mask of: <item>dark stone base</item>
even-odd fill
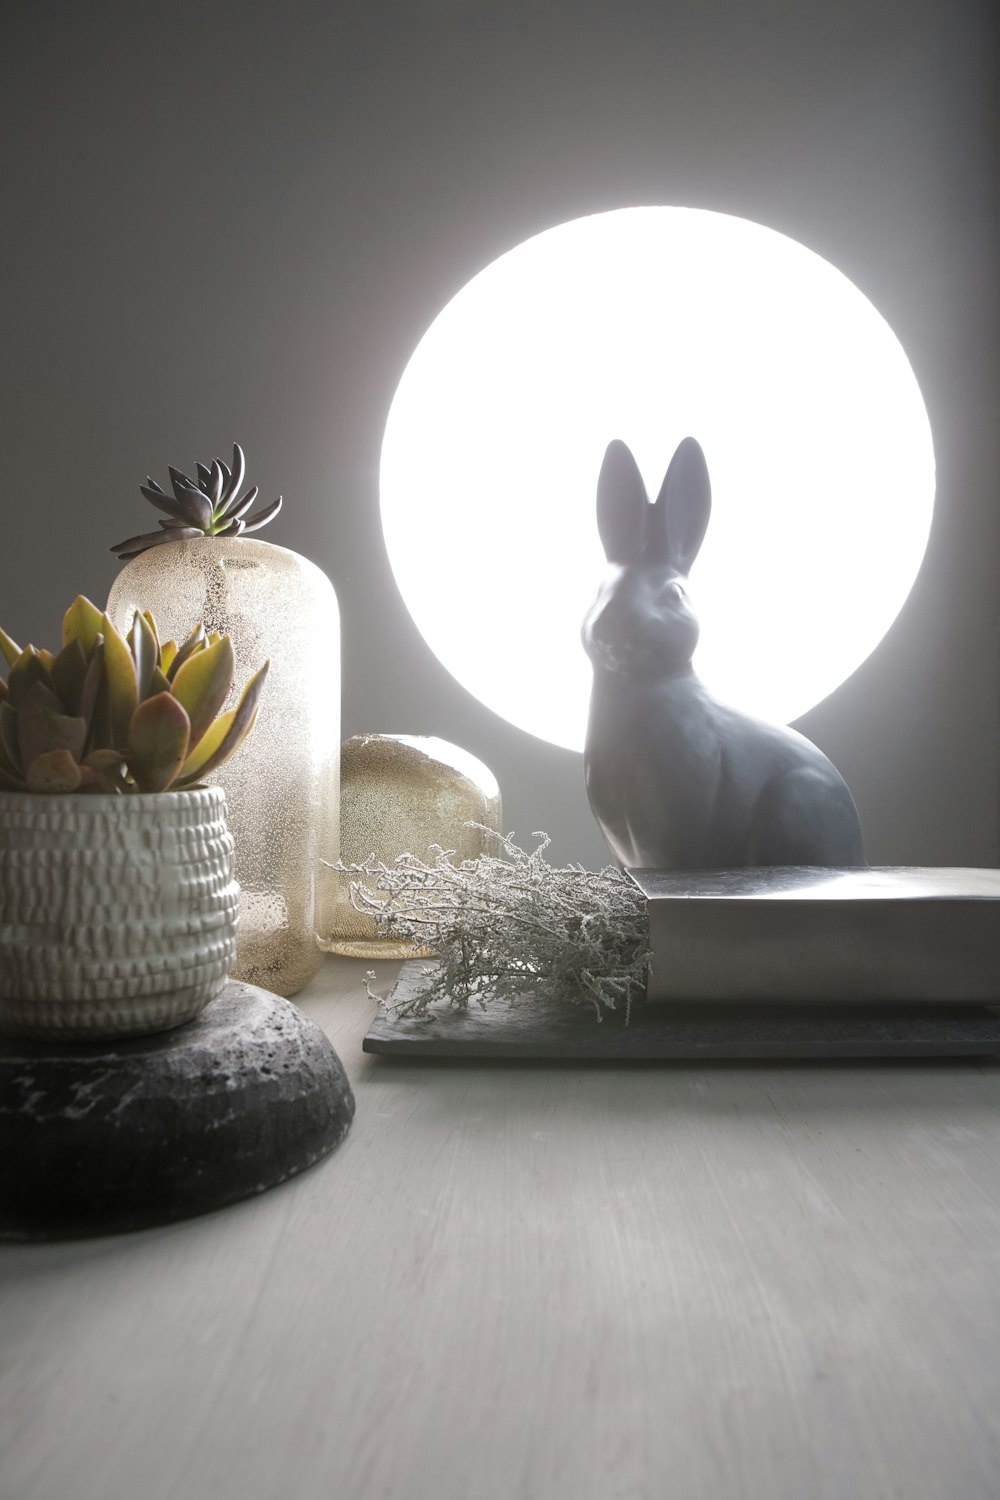
[[[343,1138],[354,1115],[354,1099],[341,1063],[324,1033],[287,1001],[255,987],[232,981],[196,1020],[173,1031],[132,1040],[79,1043],[31,1043],[19,1038],[0,1038],[0,1238],[58,1238],[123,1231],[192,1216],[264,1191],[313,1165]]]
[[[395,986],[364,1040],[365,1052],[401,1056],[501,1059],[622,1060],[861,1059],[867,1058],[928,1059],[1000,1055],[1000,1010],[980,1005],[728,1005],[706,1002],[693,1005],[636,1002],[628,1026],[623,1011],[607,1013],[599,1021],[591,1005],[572,1006],[531,994],[516,1002],[495,999],[464,1011],[438,1005],[425,1018],[393,1016],[392,1007],[420,992],[427,963],[415,961],[404,964]]]

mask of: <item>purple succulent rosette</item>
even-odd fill
[[[239,444],[234,444],[232,466],[217,458],[209,465],[196,463],[197,481],[172,466],[167,466],[173,493],[168,493],[150,477],[140,488],[145,498],[167,515],[159,520],[161,530],[131,537],[114,545],[111,550],[122,561],[160,544],[203,537],[238,536],[259,530],[277,515],[282,505],[281,495],[270,505],[252,515],[247,515],[259,493],[256,485],[241,495],[246,466],[244,453]]]

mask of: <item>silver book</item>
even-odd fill
[[[650,1002],[793,1003],[1000,1003],[1000,870],[977,868],[895,867],[837,868],[784,866],[689,872],[632,869],[627,872],[648,898],[650,959],[647,993]]]

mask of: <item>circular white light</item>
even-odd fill
[[[541,738],[578,750],[583,743],[591,676],[578,631],[605,564],[596,532],[595,487],[607,442],[616,437],[629,443],[653,497],[679,440],[691,433],[705,450],[713,486],[713,513],[705,545],[692,570],[691,593],[703,630],[694,666],[718,696],[771,720],[794,720],[848,677],[881,641],[912,586],[926,546],[935,489],[930,425],[913,372],[893,331],[860,291],[827,261],[785,236],[746,220],[703,210],[648,206],[601,214],[558,226],[516,247],[475,276],[438,315],[406,367],[388,416],[381,457],[381,512],[391,566],[415,623],[438,658],[465,687],[504,718]]]

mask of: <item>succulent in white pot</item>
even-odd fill
[[[202,619],[208,629],[233,635],[238,674],[245,674],[266,654],[271,664],[267,695],[253,739],[238,759],[210,775],[224,790],[236,846],[236,871],[241,889],[241,918],[234,977],[286,996],[296,993],[317,971],[324,957],[317,934],[327,935],[332,922],[335,880],[323,861],[336,861],[339,838],[340,669],[339,614],[333,585],[319,567],[297,553],[250,535],[279,513],[281,498],[255,512],[257,486],[246,488],[244,450],[236,444],[231,463],[197,464],[193,478],[171,466],[167,490],[150,478],[140,490],[160,514],[160,529],[127,539],[111,549],[126,563],[109,593],[108,614],[124,630],[138,606],[151,608],[164,628],[175,634],[191,619]]]
[[[223,987],[235,956],[239,899],[224,794],[202,779],[237,750],[254,722],[267,663],[249,681],[235,710],[218,715],[232,680],[234,655],[231,640],[198,627],[181,643],[160,640],[153,615],[137,612],[126,638],[92,602],[79,596],[66,612],[59,652],[19,646],[0,629],[0,652],[10,670],[0,682],[0,1030],[36,1037],[73,1038],[127,1036],[168,1029],[195,1017]]]

